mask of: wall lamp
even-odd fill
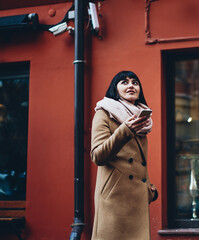
[[[30,30],[37,30],[39,26],[39,22],[38,15],[35,13],[29,13],[31,14],[18,15],[2,17],[0,17],[0,31],[19,30],[17,29]]]
[[[4,17],[0,17],[0,31],[8,32],[12,30],[39,30],[52,32],[55,36],[64,32],[68,30],[69,34],[73,35],[74,31],[74,27],[70,26],[67,25],[70,20],[74,20],[75,16],[74,5],[73,3],[72,5],[67,12],[62,20],[58,23],[54,25],[40,24],[39,22],[39,18],[37,13],[32,13],[20,15],[8,16]],[[91,27],[92,33],[97,36],[101,39],[99,35],[99,23],[97,11],[95,4],[96,3],[89,2],[87,10],[88,10],[89,22],[91,23]]]

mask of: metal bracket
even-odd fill
[[[145,29],[146,39],[145,44],[147,45],[159,43],[164,43],[177,42],[188,41],[199,40],[199,36],[182,37],[170,38],[153,38],[151,37],[150,24],[150,13],[151,3],[159,0],[145,0]]]

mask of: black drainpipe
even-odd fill
[[[84,24],[85,0],[75,0],[75,58],[74,62],[75,70],[75,144],[74,148],[75,160],[74,192],[74,223],[71,225],[72,229],[70,237],[70,240],[81,240],[81,234],[83,230],[84,225],[84,61]]]

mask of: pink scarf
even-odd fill
[[[120,99],[117,101],[113,99],[105,97],[101,101],[97,102],[95,110],[96,111],[100,109],[103,109],[109,113],[110,117],[111,118],[115,119],[117,122],[122,123],[124,122],[130,117],[134,114],[138,115],[142,109],[149,109],[146,105],[139,103],[140,104],[136,106],[125,100],[121,99]],[[150,123],[148,126],[144,127],[135,133],[137,134],[135,135],[144,136],[150,132],[152,127],[152,120],[150,116],[149,121],[150,119]]]

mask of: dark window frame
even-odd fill
[[[18,239],[22,239],[21,233],[23,232],[22,229],[24,229],[25,225],[26,202],[26,196],[25,199],[11,200],[6,199],[4,200],[0,200],[0,231],[3,233],[15,233]],[[17,71],[17,77],[23,79],[27,78],[27,74],[28,75],[28,79],[29,81],[30,65],[30,61],[25,61],[23,62],[18,62],[0,63],[0,71],[4,72],[4,76],[2,73],[2,79],[5,79],[7,75],[7,80],[8,79],[15,79],[12,77],[8,77],[11,73],[13,73],[13,77]],[[27,151],[28,149],[28,129],[27,131]],[[28,161],[28,157],[26,154],[26,161]],[[29,97],[29,92],[28,94],[28,99]],[[26,193],[28,191],[25,191],[25,195]],[[28,122],[27,122],[28,125],[30,123]],[[27,174],[27,170],[26,168],[26,172]],[[6,74],[9,73],[9,75]],[[29,117],[28,120],[29,121]]]
[[[25,61],[21,62],[16,62],[0,63],[0,68],[1,74],[0,79],[1,81],[10,80],[16,80],[15,77],[18,79],[24,80],[28,80],[28,85],[30,85],[29,82],[30,65],[30,61]],[[14,205],[20,202],[25,202],[26,200],[26,190],[25,192],[25,196],[23,195],[25,197],[20,196],[20,194],[17,196],[11,196],[7,198],[9,199],[0,198],[0,203],[5,205],[6,207],[6,202],[13,202]],[[27,127],[26,146],[26,166],[24,165],[25,167],[26,175],[27,177],[27,163],[28,139],[28,127],[29,123],[27,122]],[[4,216],[4,212],[1,211],[0,216]],[[28,115],[26,120],[29,121],[28,119]],[[29,98],[29,92],[28,94],[28,100]],[[3,209],[1,205],[1,210]],[[23,167],[22,170],[23,172]],[[6,217],[6,212],[5,215]]]
[[[165,51],[162,52],[163,62],[166,68],[165,74],[166,76],[165,80],[166,80],[166,96],[167,128],[167,136],[166,138],[167,146],[166,150],[167,154],[167,209],[167,224],[168,228],[172,229],[193,228],[199,228],[199,220],[183,219],[175,219],[175,214],[176,208],[175,201],[176,197],[175,174],[175,159],[176,155],[175,150],[175,85],[174,76],[175,72],[174,69],[174,65],[175,61],[180,60],[188,60],[199,59],[199,48],[193,48],[189,49]]]

